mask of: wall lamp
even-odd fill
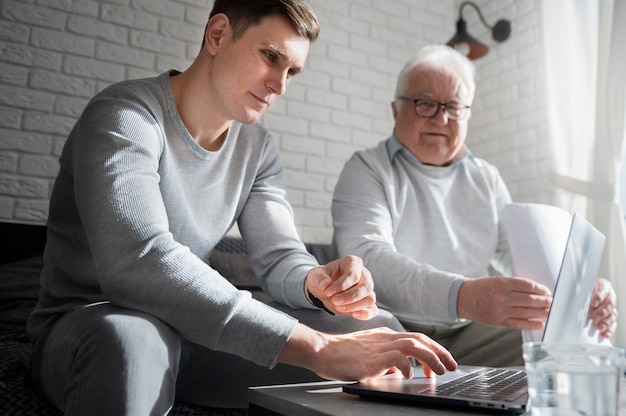
[[[509,21],[502,19],[496,22],[494,26],[487,24],[480,10],[476,4],[470,1],[464,1],[461,5],[459,11],[459,19],[456,24],[457,28],[456,34],[446,44],[452,47],[472,60],[482,57],[488,52],[489,48],[469,34],[466,29],[466,22],[463,18],[463,8],[469,5],[474,7],[478,14],[483,24],[492,31],[492,36],[495,41],[502,42],[509,37],[511,30],[511,25]]]

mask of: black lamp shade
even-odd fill
[[[470,60],[474,60],[483,56],[488,52],[489,48],[467,33],[465,20],[461,18],[457,22],[457,30],[455,34],[447,43],[447,45],[453,47],[460,53],[467,56]]]
[[[457,30],[455,35],[447,43],[447,44],[472,60],[482,57],[488,52],[489,48],[485,45],[467,33],[466,23],[463,19],[463,8],[466,6],[472,6],[478,14],[483,25],[491,30],[493,39],[498,42],[502,42],[510,36],[511,32],[511,25],[509,21],[502,19],[497,22],[494,26],[490,26],[485,20],[478,6],[471,1],[464,1],[459,8],[459,19],[457,22]]]

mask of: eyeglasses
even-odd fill
[[[415,112],[417,116],[427,118],[432,118],[436,116],[442,106],[444,110],[450,120],[461,120],[467,116],[470,106],[458,103],[450,102],[452,103],[442,103],[434,100],[426,99],[413,99],[405,96],[401,96],[397,99],[414,103],[415,107]]]

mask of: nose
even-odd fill
[[[445,125],[448,123],[449,118],[444,105],[443,104],[439,104],[437,111],[433,117],[432,116],[431,120],[438,124]]]
[[[288,83],[288,71],[278,71],[271,76],[267,83],[267,88],[277,95],[282,95],[285,93]]]

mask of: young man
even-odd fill
[[[203,260],[236,221],[252,258],[253,267],[269,295],[289,307],[315,309],[311,302],[316,298],[330,310],[355,323],[377,316],[371,275],[358,258],[349,256],[319,267],[299,240],[282,185],[282,170],[274,140],[256,121],[285,90],[292,77],[302,70],[310,44],[318,35],[318,23],[311,9],[300,0],[263,1],[217,0],[208,22],[201,51],[191,66],[182,73],[172,71],[155,78],[124,82],[105,89],[90,102],[70,134],[60,160],[60,168],[51,199],[40,301],[29,322],[29,333],[34,342],[32,368],[35,383],[49,399],[67,415],[131,415],[166,414],[175,399],[207,405],[241,405],[247,383],[302,379],[295,366],[313,371],[317,376],[335,379],[362,379],[397,370],[409,376],[411,355],[439,374],[457,365],[449,353],[427,337],[380,328],[343,335],[331,335],[308,327],[289,316],[252,299],[248,292],[238,291]],[[258,376],[256,368],[272,368],[278,363],[289,364]],[[323,311],[308,311],[326,317]]]
[[[356,152],[346,164],[338,180],[332,206],[335,241],[339,252],[359,255],[374,277],[379,305],[395,314],[406,328],[426,333],[447,347],[460,363],[499,366],[523,365],[521,329],[539,329],[543,327],[551,300],[550,290],[523,277],[512,277],[512,262],[500,214],[501,207],[512,201],[507,188],[495,166],[472,155],[465,144],[475,87],[475,67],[467,58],[445,45],[429,45],[420,50],[415,57],[407,62],[398,77],[394,100],[391,104],[395,123],[393,134],[374,148]],[[616,327],[615,294],[608,280],[598,279],[591,306],[591,317],[604,336],[610,338]]]

